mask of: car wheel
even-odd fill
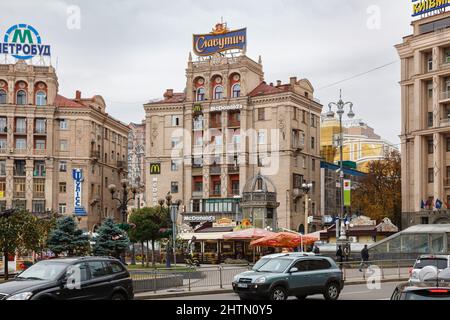
[[[282,301],[283,300],[287,300],[287,290],[282,287],[277,287],[273,289],[272,289],[270,293],[270,300],[278,300]]]
[[[300,296],[296,296],[298,300],[304,300],[308,297],[305,295],[298,295]]]
[[[340,292],[338,285],[334,282],[332,282],[327,285],[325,290],[324,297],[327,300],[336,300],[339,298]]]
[[[115,293],[112,297],[111,301],[112,300],[121,301],[127,300],[123,294],[119,293]]]

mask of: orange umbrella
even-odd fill
[[[277,233],[251,242],[250,246],[261,247],[266,247],[289,248],[294,248],[298,247],[302,244],[304,245],[311,244],[317,241],[317,239],[313,237],[303,236],[296,234],[284,232],[280,232],[282,233]]]

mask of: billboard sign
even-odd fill
[[[35,28],[27,24],[18,24],[12,26],[7,30],[2,42],[0,42],[0,54],[10,55],[15,58],[21,60],[27,60],[39,56],[43,57],[45,56],[49,57],[51,54],[51,47],[42,43],[42,38]]]
[[[207,34],[199,34],[193,36],[193,49],[195,54],[199,56],[211,56],[218,53],[234,49],[245,50],[247,43],[247,37],[246,28],[232,31],[228,30],[225,23],[218,23],[211,33]]]
[[[72,174],[74,182],[74,212],[75,216],[84,217],[82,216],[87,216],[87,213],[85,209],[82,205],[82,184],[84,180],[83,173],[82,169],[73,169]]]
[[[427,14],[440,13],[445,11],[446,9],[450,4],[450,0],[412,0],[413,6],[413,12],[412,17],[414,17]]]

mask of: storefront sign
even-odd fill
[[[222,106],[211,106],[210,111],[211,112],[225,111],[236,110],[240,110],[244,107],[242,105],[238,104],[234,105]]]
[[[160,175],[161,173],[161,163],[151,163],[150,166],[150,174],[153,175]]]
[[[237,226],[237,223],[232,220],[227,218],[224,218],[217,221],[217,222],[213,224],[213,228],[214,227],[222,228],[229,227],[233,228]]]
[[[349,180],[344,180],[344,205],[348,207],[351,206],[351,181]]]
[[[83,176],[83,172],[82,169],[73,169],[72,173],[74,181],[74,212],[75,216],[87,216],[87,213],[85,209],[82,205],[82,184],[84,180]]]
[[[37,56],[50,56],[51,54],[49,45],[42,44],[42,40],[37,30],[31,26],[26,24],[18,24],[9,28],[4,36],[3,43],[0,42],[0,54],[12,55],[15,59],[26,60],[31,59]]]
[[[450,6],[450,0],[412,0],[413,4],[413,12],[412,16],[414,17],[430,13],[439,13],[444,12],[446,7]]]
[[[152,183],[152,202],[153,206],[157,206],[158,204],[158,178],[153,178]]]
[[[228,30],[225,24],[219,22],[215,28],[210,34],[202,34],[193,36],[193,43],[194,53],[199,56],[210,56],[215,54],[221,52],[227,51],[233,49],[237,49],[244,50],[247,43],[247,39],[246,28],[238,30],[232,31]]]
[[[193,109],[193,113],[202,113],[203,109],[202,111],[202,106],[201,104],[197,104],[195,105],[194,105]]]
[[[201,222],[212,222],[216,221],[216,218],[213,216],[196,216],[191,215],[187,216],[184,216],[183,221],[184,219],[184,222],[200,223]]]

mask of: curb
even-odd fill
[[[217,289],[219,290],[200,291],[180,292],[174,293],[152,294],[146,294],[138,296],[135,295],[134,300],[149,300],[169,298],[180,298],[185,297],[200,296],[231,293],[235,292],[231,289]],[[408,281],[409,278],[400,278],[398,279],[385,279],[380,282],[382,283],[403,282]],[[367,281],[362,280],[360,281],[351,281],[345,282],[345,286],[350,286],[366,284]]]

